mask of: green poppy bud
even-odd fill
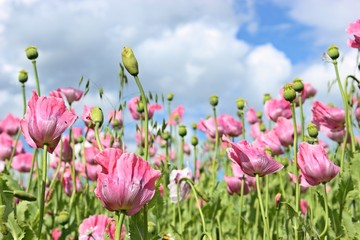
[[[210,102],[211,106],[215,107],[216,106],[218,105],[218,96],[216,95],[211,95],[210,98]]]
[[[30,46],[28,47],[27,47],[25,51],[26,53],[27,58],[30,60],[36,60],[38,56],[38,51],[36,47],[34,46]]]
[[[192,123],[192,129],[195,130],[197,129],[197,123]]]
[[[194,147],[197,146],[198,142],[198,140],[197,136],[193,136],[191,140],[191,143]]]
[[[179,128],[179,134],[181,137],[185,137],[187,133],[186,126],[184,125],[180,125]]]
[[[93,107],[90,112],[90,116],[93,123],[99,123],[99,126],[101,126],[103,122],[103,113],[101,108],[99,107]]]
[[[260,123],[259,126],[261,132],[265,132],[266,131],[266,127],[264,123]]]
[[[170,139],[170,133],[167,131],[166,131],[162,133],[162,137],[165,141],[166,140]]]
[[[123,64],[128,72],[134,77],[138,75],[139,73],[138,63],[136,58],[131,48],[128,47],[124,47],[121,54],[122,54],[122,58]]]
[[[297,92],[302,92],[304,88],[304,85],[301,79],[299,78],[295,78],[293,81],[293,89]]]
[[[242,98],[238,98],[236,101],[236,103],[238,110],[243,110],[245,107],[245,100]]]
[[[256,113],[258,120],[261,120],[262,116],[262,112],[261,111],[257,111]]]
[[[263,100],[263,104],[265,104],[267,101],[272,99],[271,95],[269,93],[265,93],[264,96]]]
[[[174,94],[173,93],[169,93],[167,96],[167,100],[170,101],[172,101],[174,97]]]
[[[38,199],[33,195],[24,191],[18,190],[14,190],[13,193],[14,196],[22,200],[31,201],[35,201]]]
[[[316,125],[312,123],[309,123],[307,127],[307,129],[309,136],[313,138],[317,138],[318,136],[318,130]]]
[[[65,211],[61,211],[58,216],[55,217],[55,222],[61,225],[66,225],[64,224],[68,223],[70,217],[69,213]]]
[[[19,73],[18,78],[19,82],[23,84],[27,82],[28,78],[28,74],[27,71],[23,70],[20,70]]]
[[[328,56],[333,60],[336,60],[339,56],[339,52],[338,47],[334,45],[330,45],[327,51]]]
[[[284,90],[283,95],[284,99],[291,103],[294,99],[295,101],[296,96],[296,92],[293,87],[293,85],[289,83],[284,86]]]
[[[142,101],[138,101],[140,102],[137,102],[137,107],[136,108],[137,112],[141,114],[142,113],[144,112],[144,105]]]

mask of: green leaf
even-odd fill
[[[344,212],[343,215],[343,221],[342,225],[346,236],[347,236],[347,239],[354,239],[358,228],[356,228],[354,223],[352,221],[352,217],[346,212]]]
[[[129,222],[130,229],[130,233],[131,239],[141,240],[145,239],[145,227],[143,215],[144,210],[141,210],[141,211],[134,215],[130,217],[130,224]],[[147,229],[146,230],[147,232]]]
[[[8,220],[5,224],[9,230],[14,239],[15,240],[22,240],[24,238],[25,234],[25,233],[19,225],[14,217],[14,215],[15,214],[11,213],[8,218]]]
[[[79,83],[79,88],[83,80],[83,76],[81,76]]]

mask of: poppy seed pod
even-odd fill
[[[267,101],[272,99],[270,94],[269,93],[265,93],[264,96],[263,101],[263,103],[264,105]]]
[[[185,137],[187,133],[186,126],[184,125],[180,125],[179,128],[179,134],[181,137]]]
[[[172,101],[174,97],[174,94],[173,93],[169,93],[167,96],[167,100],[170,101]]]
[[[30,46],[28,47],[27,47],[25,51],[26,53],[27,58],[30,60],[36,60],[38,57],[38,51],[36,47],[34,46]]]
[[[299,78],[295,78],[293,81],[293,89],[297,92],[302,92],[304,88],[304,85],[301,79]]]
[[[18,78],[19,82],[23,84],[27,82],[28,78],[28,74],[27,71],[23,70],[20,70],[19,73]]]
[[[317,138],[318,134],[318,130],[315,124],[313,123],[309,123],[307,127],[307,129],[309,136],[313,138]]]
[[[245,107],[245,100],[242,98],[238,98],[236,101],[236,103],[238,110],[243,110]]]
[[[216,95],[211,95],[210,98],[210,102],[211,106],[215,107],[216,106],[218,105],[218,96]]]
[[[295,101],[296,95],[296,91],[294,89],[292,84],[286,84],[284,87],[284,91],[283,96],[285,100],[291,103],[294,99]]]
[[[337,46],[333,45],[330,45],[327,51],[328,56],[333,60],[334,60],[338,59],[339,55],[339,51]]]

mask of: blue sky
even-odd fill
[[[39,50],[38,66],[42,92],[45,94],[54,89],[61,87],[77,87],[78,80],[83,76],[102,86],[112,105],[117,105],[118,71],[122,47],[127,46],[132,47],[140,64],[140,77],[146,90],[157,94],[175,92],[174,105],[183,104],[185,108],[185,117],[188,125],[212,112],[207,100],[211,94],[219,95],[219,113],[235,114],[235,100],[239,97],[245,98],[250,106],[262,111],[262,95],[267,92],[276,98],[281,86],[297,77],[301,77],[305,82],[311,82],[318,90],[317,99],[324,101],[338,101],[340,97],[336,89],[328,93],[325,85],[334,78],[334,72],[330,65],[321,60],[323,53],[331,43],[338,45],[344,58],[340,67],[342,75],[352,74],[356,56],[356,50],[347,48],[346,42],[349,37],[345,31],[347,25],[359,17],[360,1],[352,0],[296,0],[292,1],[280,0],[187,0],[179,1],[151,0],[117,1],[113,0],[95,1],[80,1],[0,0],[0,110],[0,119],[10,112],[20,117],[22,109],[20,86],[17,80],[18,70],[25,69],[29,71],[30,77],[27,87],[27,98],[35,87],[31,64],[25,57],[24,50],[28,45],[36,45]],[[93,87],[88,96],[74,106],[81,117],[83,105],[100,105],[106,113],[111,107],[108,101],[101,101],[97,96],[97,89]],[[124,101],[138,94],[136,86],[131,80],[125,92]]]

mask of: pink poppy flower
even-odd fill
[[[304,82],[303,85],[304,85],[304,89],[303,92],[305,92],[305,98],[308,99],[314,97],[316,95],[317,91],[313,86],[309,83]]]
[[[258,118],[255,110],[253,110],[255,109],[251,107],[251,109],[250,107],[246,114],[246,119],[248,123],[252,125],[253,124],[257,123],[258,122]]]
[[[298,160],[298,166],[303,176],[308,183],[313,186],[323,183],[329,182],[331,180],[338,174],[340,168],[333,163],[333,162],[329,160],[325,151],[322,146],[318,145],[312,145],[305,142],[301,142],[299,146],[299,150],[297,154]]]
[[[216,131],[215,122],[213,117],[206,119],[201,119],[199,123],[197,125],[197,129],[209,135],[210,137],[214,139],[216,136]],[[219,136],[222,136],[224,132],[223,126],[218,124],[218,130]]]
[[[178,124],[182,121],[184,112],[184,107],[181,105],[178,106],[174,109],[170,115],[170,117],[168,123],[169,125],[173,125],[173,126]]]
[[[273,159],[270,155],[259,149],[249,144],[246,140],[242,140],[236,144],[227,138],[223,136],[223,141],[230,143],[230,147],[226,150],[229,158],[240,166],[241,170],[248,175],[255,177],[257,173],[261,177],[270,174],[274,173],[283,168],[284,166],[278,162]]]
[[[308,206],[308,202],[304,199],[300,199],[300,209],[302,214],[305,215],[307,212]]]
[[[1,133],[0,136],[0,160],[5,160],[10,158],[11,156],[12,151],[14,142],[12,138],[6,133]]]
[[[170,176],[170,182],[168,186],[170,190],[170,194],[171,202],[173,203],[177,203],[178,201],[177,187],[178,181],[182,178],[186,177],[187,178],[192,179],[192,173],[190,169],[189,168],[185,168],[180,170],[175,169],[171,171]],[[188,183],[186,181],[182,181],[179,185],[179,201],[181,201],[187,196],[190,191],[190,187]]]
[[[216,119],[218,119],[218,123],[221,127],[222,126],[224,132],[223,133],[228,136],[235,137],[236,137],[242,134],[242,122],[240,121],[235,120],[231,115],[227,114],[222,114]]]
[[[97,164],[94,164],[86,163],[86,170],[84,164],[80,164],[79,167],[80,167],[79,171],[84,178],[86,178],[86,177],[91,181],[96,181],[98,176],[98,172],[102,171],[101,170],[101,166]]]
[[[259,138],[262,135],[268,131],[266,128],[265,132],[262,132],[260,128],[260,123],[258,122],[255,123],[250,126],[250,135],[255,139]]]
[[[311,187],[311,186],[306,180],[303,176],[302,173],[299,173],[298,178],[299,183],[300,187],[300,191],[302,192],[306,192],[309,187]],[[296,178],[295,174],[289,173],[288,172],[289,179],[293,182],[291,183],[296,184]]]
[[[66,194],[66,195],[70,197],[72,195],[73,189],[72,178],[71,173],[69,168],[67,168],[64,173],[63,175],[62,184],[64,191]],[[76,192],[80,192],[82,188],[82,184],[80,180],[76,174]]]
[[[75,143],[79,143],[83,136],[82,137],[83,132],[83,128],[81,127],[74,127],[72,128],[72,132],[75,142]]]
[[[92,164],[96,164],[95,157],[100,151],[99,150],[99,149],[92,146],[90,147],[85,147],[84,150],[86,162]]]
[[[236,194],[241,195],[241,193],[242,179],[237,177],[229,176],[224,176],[224,179],[227,185],[227,190],[230,195],[232,195]],[[246,181],[244,181],[244,183],[243,194],[246,195],[250,192],[250,189]]]
[[[135,97],[128,101],[128,107],[132,116],[134,120],[139,120],[140,118],[140,117],[144,119],[144,114],[143,112],[141,116],[140,114],[137,110],[137,105],[140,100],[140,97]],[[150,120],[153,116],[155,111],[157,110],[161,110],[162,108],[163,107],[159,104],[148,104],[148,117]]]
[[[108,117],[109,120],[112,127],[115,128],[119,129],[123,126],[123,122],[122,113],[121,111],[113,110],[109,112]]]
[[[329,106],[319,101],[314,101],[311,111],[312,111],[312,118],[311,122],[312,122],[318,126],[323,126],[331,130],[339,131],[340,130],[344,128],[345,120],[345,112],[343,109],[335,107]]]
[[[20,172],[30,172],[31,167],[32,163],[33,155],[32,153],[22,153],[24,154],[19,154],[14,157],[11,164],[12,168]]]
[[[84,109],[82,117],[81,117],[85,123],[86,126],[90,128],[93,128],[94,127],[90,117],[90,114],[92,107],[85,105],[84,104]]]
[[[57,146],[63,132],[74,123],[77,118],[76,115],[67,109],[63,100],[55,97],[47,97],[41,96],[40,98],[34,90],[32,97],[28,103],[29,108],[27,110],[24,119],[21,120],[21,128],[26,141],[32,148],[43,148],[46,144],[48,147],[48,152],[52,153]]]
[[[270,131],[265,133],[261,135],[257,138],[255,140],[252,144],[253,146],[258,148],[264,150],[268,147],[271,151],[273,155],[279,155],[283,153],[284,153],[281,143],[278,137],[274,131],[272,130]]]
[[[79,227],[79,239],[84,240],[82,239],[91,240],[100,240],[104,239],[104,234],[107,234],[110,239],[114,239],[115,235],[116,227],[116,221],[110,218],[105,215],[93,215],[83,220]],[[121,239],[124,239],[125,235],[125,230],[124,225],[121,232]]]
[[[83,94],[83,91],[70,87],[66,88],[59,88],[55,91],[50,92],[49,95],[55,97],[62,97],[64,96],[69,104],[71,105],[74,101],[79,101],[81,98]]]
[[[326,127],[320,125],[320,129],[319,130],[323,133],[329,138],[334,141],[338,143],[342,143],[344,139],[346,132],[345,128],[339,129],[335,129],[333,130]],[[348,136],[348,141],[350,141],[350,136]]]
[[[273,122],[277,122],[277,119],[281,116],[288,119],[292,117],[292,115],[290,103],[282,98],[278,99],[271,99],[267,101],[266,102],[264,106],[264,112],[268,119],[272,120]]]
[[[104,207],[111,211],[124,211],[125,214],[129,216],[133,215],[140,211],[142,207],[152,199],[155,193],[155,182],[160,177],[161,172],[152,168],[149,163],[133,153],[122,153],[120,149],[109,148],[100,153],[96,156],[96,160],[102,167],[102,172],[98,172],[97,186],[95,190],[96,195],[102,203]]]
[[[293,144],[294,136],[294,128],[293,123],[291,119],[287,119],[283,117],[279,117],[277,120],[276,124],[274,125],[273,129],[275,133],[279,139],[282,146],[286,147]],[[297,131],[300,135],[301,132],[301,130],[300,126],[297,126]]]
[[[61,230],[57,228],[54,228],[52,231],[51,237],[52,235],[52,240],[58,240],[61,236]]]
[[[18,131],[20,124],[20,118],[14,116],[10,113],[8,114],[7,114],[5,118],[0,122],[1,129],[8,134],[12,136],[16,135]]]
[[[346,31],[348,34],[352,34],[354,37],[354,39],[349,39],[348,42],[348,46],[352,48],[360,48],[360,19],[359,19],[354,22],[350,23],[346,30]]]
[[[72,160],[73,150],[68,136],[66,136],[65,138],[64,136],[62,143],[58,144],[59,145],[55,148],[54,152],[57,157],[60,157],[61,155],[62,159],[61,160],[65,162],[69,162]]]

